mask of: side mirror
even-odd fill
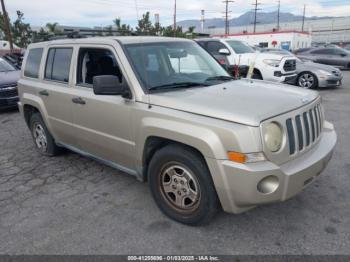
[[[130,99],[131,95],[130,91],[128,87],[125,83],[125,81],[124,80],[121,84],[118,77],[113,75],[100,75],[102,76],[97,76],[93,77],[93,90],[95,95],[121,95],[122,97]]]
[[[227,56],[231,54],[229,50],[225,48],[221,48],[223,49],[219,49],[219,54]]]

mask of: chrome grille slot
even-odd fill
[[[289,146],[289,154],[292,155],[302,151],[314,143],[317,139],[321,135],[323,126],[323,118],[322,109],[320,105],[316,105],[306,111],[287,119],[285,123],[286,125],[287,135]]]
[[[296,119],[297,132],[298,136],[299,147],[299,151],[301,151],[302,150],[304,146],[303,135],[303,131],[300,115],[297,115],[295,119]]]
[[[310,144],[310,129],[308,117],[306,112],[304,112],[303,115],[304,124],[306,136],[306,146],[309,146]]]
[[[286,122],[287,130],[289,141],[289,147],[290,155],[294,154],[296,150],[295,149],[295,140],[293,124],[292,123],[292,119],[287,119]]]

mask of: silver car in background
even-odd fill
[[[295,84],[303,88],[309,89],[324,88],[336,87],[342,84],[343,75],[341,71],[337,68],[332,66],[316,63],[306,59],[301,59],[296,57],[297,61],[296,68],[297,72],[297,76]],[[288,51],[280,49],[263,49],[259,52],[267,52],[276,53],[287,54],[291,55],[292,54]]]

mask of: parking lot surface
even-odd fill
[[[299,195],[289,201],[260,207],[240,215],[231,215],[220,212],[210,225],[202,227],[190,227],[179,224],[165,217],[158,209],[153,201],[147,184],[139,183],[135,178],[76,154],[68,152],[56,158],[43,157],[36,152],[28,129],[17,111],[0,112],[0,254],[7,254],[250,254],[350,254],[350,77],[350,72],[344,72],[345,78],[342,88],[321,90],[327,119],[334,123],[338,134],[338,144],[332,160],[327,168],[319,178]]]

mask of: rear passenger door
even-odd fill
[[[73,124],[72,105],[71,101],[73,97],[71,93],[72,89],[70,85],[72,61],[73,47],[69,46],[65,47],[59,46],[49,46],[46,51],[46,58],[44,66],[42,83],[38,88],[38,94],[44,103],[47,111],[48,118],[47,120],[52,130],[51,130],[57,142],[59,142],[70,145],[77,146]]]
[[[76,63],[76,79],[74,87],[75,93],[73,107],[74,119],[78,134],[79,146],[83,151],[103,160],[119,164],[122,167],[130,169],[134,168],[134,156],[135,144],[133,140],[133,135],[131,131],[131,118],[130,113],[133,106],[134,102],[125,99],[119,95],[95,95],[93,89],[93,80],[94,76],[105,75],[114,75],[119,77],[119,81],[125,81],[113,47],[101,45],[82,46],[77,49],[77,53],[75,57]]]

